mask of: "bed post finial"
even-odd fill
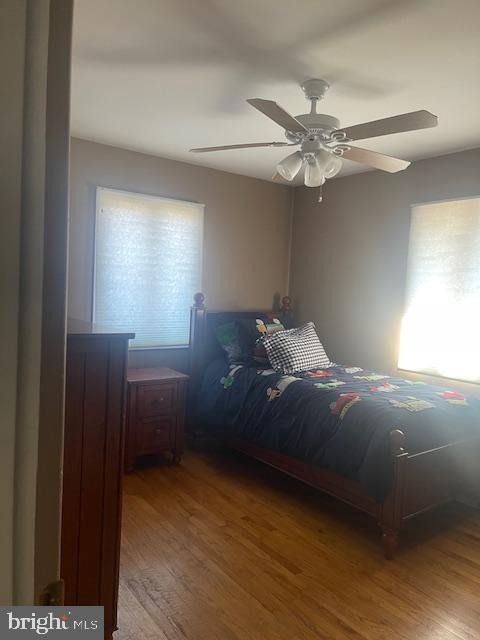
[[[283,312],[291,312],[291,300],[290,296],[283,296],[281,300],[281,306],[280,310]]]
[[[204,307],[205,296],[202,292],[198,292],[194,294],[194,307],[196,308],[203,309]]]
[[[293,314],[291,303],[291,297],[287,295],[281,298],[281,306],[279,312],[280,319],[281,319],[284,326],[288,329],[293,328],[294,325]]]
[[[390,436],[391,450],[393,455],[402,455],[405,451],[404,446],[406,441],[406,437],[403,431],[399,430],[400,429],[395,429],[390,432]]]

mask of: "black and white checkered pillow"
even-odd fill
[[[317,335],[314,322],[309,322],[301,327],[277,332],[264,338],[263,342],[272,368],[280,373],[289,374],[311,369],[321,369],[333,366],[328,357]]]

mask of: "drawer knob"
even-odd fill
[[[164,401],[164,397],[160,397],[160,398],[154,400],[153,403],[154,404],[158,404]]]
[[[162,431],[160,428],[157,428],[155,431],[156,434],[159,435],[163,432]]]

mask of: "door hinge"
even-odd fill
[[[38,600],[38,604],[42,606],[60,606],[64,605],[65,588],[64,579],[59,579],[59,580],[49,583],[43,590],[40,594]]]

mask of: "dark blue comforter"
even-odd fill
[[[293,376],[282,375],[269,370],[229,365],[223,360],[215,360],[206,370],[197,403],[197,415],[202,425],[211,430],[221,430],[266,448],[274,450],[333,471],[360,482],[371,496],[378,500],[384,499],[391,485],[392,463],[389,434],[392,429],[399,428],[406,434],[408,453],[424,450],[480,434],[480,400],[466,397],[458,392],[412,380],[386,376],[354,367],[335,366],[329,369],[309,371]]]

